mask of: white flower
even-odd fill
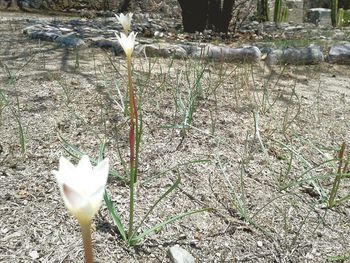
[[[77,218],[80,223],[86,223],[90,221],[100,208],[108,175],[109,166],[107,157],[95,167],[92,167],[88,156],[84,155],[81,159],[76,167],[69,161],[63,157],[60,158],[59,166],[59,170],[53,172],[59,185],[61,194],[65,204],[69,211]]]
[[[127,34],[129,31],[131,26],[131,22],[133,14],[131,13],[127,13],[129,14],[125,15],[121,13],[120,15],[116,15],[115,13],[115,15],[117,19],[122,26],[124,30],[125,33]]]
[[[120,35],[119,37],[117,33],[116,36],[126,55],[126,56],[130,58],[133,52],[135,43],[135,39],[137,35],[137,33],[131,32],[128,36],[128,38],[124,33],[120,33]]]

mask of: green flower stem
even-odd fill
[[[135,190],[135,185],[137,174],[137,167],[135,157],[135,143],[136,133],[138,126],[138,117],[136,104],[135,99],[135,95],[132,81],[131,62],[131,57],[127,56],[128,78],[128,90],[129,100],[130,122],[129,142],[130,146],[130,169],[129,192],[130,196],[129,207],[129,217],[128,236],[130,239],[133,235],[134,215],[134,208],[135,204],[134,200]],[[135,130],[136,127],[136,131]]]
[[[93,253],[92,249],[91,230],[90,232],[91,225],[91,221],[87,221],[89,222],[80,222],[81,231],[82,235],[84,248],[85,256],[85,263],[93,263]]]

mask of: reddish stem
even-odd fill
[[[90,227],[91,229],[91,222],[87,222],[89,223],[80,223],[82,236],[83,237],[83,241],[85,256],[85,263],[93,263],[93,254],[92,247],[91,232]]]
[[[138,116],[136,103],[135,99],[135,95],[131,74],[131,58],[127,58],[128,68],[128,93],[129,97],[130,119],[130,130],[129,134],[130,154],[130,171],[132,174],[133,180],[137,181],[135,177],[134,179],[134,175],[136,178],[135,168],[136,170],[135,149],[135,141],[137,129],[138,121]],[[136,127],[136,132],[135,130]]]

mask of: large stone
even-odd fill
[[[269,53],[266,59],[267,64],[271,65],[280,64],[304,65],[315,64],[319,64],[324,60],[323,55],[319,47],[315,46],[311,46],[306,48],[290,48],[273,50],[273,51]]]
[[[250,46],[239,48],[235,48],[223,46],[217,46],[210,44],[203,47],[198,47],[191,55],[192,57],[197,58],[204,58],[216,60],[221,61],[232,62],[255,63],[261,60],[261,53],[258,48],[254,46]]]
[[[113,51],[115,55],[119,55],[123,53],[124,52],[118,40],[116,39],[109,39],[102,37],[93,37],[95,38],[90,38],[87,40],[91,41],[91,46],[100,48],[105,49],[109,49]]]
[[[161,43],[157,44],[144,45],[144,50],[147,56],[152,57],[158,56],[167,58],[168,57],[181,58],[185,58],[187,57],[187,53],[185,49],[178,45],[168,44],[164,43]]]
[[[343,45],[333,45],[330,50],[329,52],[328,59],[330,63],[345,64],[350,64],[350,44],[345,44]]]
[[[85,45],[85,41],[77,37],[73,34],[69,34],[69,35],[60,36],[55,39],[55,41],[59,46],[64,47],[76,47]]]
[[[331,25],[331,11],[330,9],[322,8],[311,8],[313,9],[309,9],[307,13],[307,21],[313,23],[317,25]]]
[[[43,25],[37,24],[39,25],[32,25],[27,27],[23,29],[23,33],[29,36],[30,38],[35,39],[39,39],[41,40],[53,42],[54,41],[62,35],[61,31],[55,28]]]
[[[172,263],[194,263],[195,261],[194,257],[187,251],[179,246],[180,245],[175,245],[171,247],[168,252],[169,257]]]

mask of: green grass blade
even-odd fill
[[[143,218],[140,223],[135,229],[134,233],[137,233],[138,229],[142,226],[144,222],[148,217],[149,215],[160,202],[168,195],[174,190],[177,188],[181,181],[181,177],[179,175],[178,177],[171,187],[164,193],[160,196],[156,202],[152,205],[146,214]],[[132,237],[131,238],[132,240]]]
[[[302,164],[303,162],[304,169],[308,171],[305,173],[303,173],[309,177],[309,178],[313,178],[312,180],[308,180],[312,185],[322,201],[327,200],[325,190],[321,185],[319,181],[316,176],[314,177],[309,176],[308,173],[314,170],[314,168],[304,157],[291,147],[282,142],[278,140],[272,140],[287,150],[294,154],[295,158],[301,162]],[[324,162],[325,163],[329,161]]]
[[[106,141],[103,141],[100,145],[99,151],[98,162],[102,161],[104,158],[104,154],[106,149],[107,143]]]
[[[19,116],[16,116],[17,124],[18,122],[19,135],[21,150],[21,151],[23,155],[26,151],[26,140],[25,135],[22,124],[21,120]]]
[[[121,222],[119,214],[115,208],[114,209],[113,203],[109,196],[108,195],[107,191],[105,191],[104,196],[104,200],[108,209],[109,213],[111,216],[116,226],[119,233],[124,241],[128,240],[127,239],[126,234],[124,230],[124,228]]]
[[[164,221],[145,231],[141,234],[132,238],[133,239],[129,240],[129,245],[131,245],[131,246],[136,244],[141,240],[147,236],[153,233],[167,225],[191,215],[203,212],[207,212],[211,211],[211,208],[205,208],[203,209],[192,211],[185,213],[179,215],[173,216]]]
[[[191,164],[204,163],[208,163],[212,162],[208,159],[200,159],[198,160],[190,161],[178,164],[163,171],[158,173],[141,183],[141,186],[145,186],[148,183],[156,179],[163,177],[166,173],[183,166],[186,166]]]
[[[330,159],[316,165],[306,170],[297,178],[291,182],[283,186],[280,190],[283,191],[293,187],[301,185],[303,183],[307,183],[311,182],[315,180],[320,180],[326,178],[328,178],[332,175],[324,176],[318,176],[320,175],[310,176],[305,178],[303,177],[312,171],[316,170],[321,167],[325,166],[325,165],[333,162],[337,159]]]
[[[333,206],[337,206],[342,204],[343,203],[344,203],[350,200],[350,194],[348,194],[348,195],[340,199],[335,201]]]
[[[330,262],[346,262],[346,260],[350,259],[350,256],[344,255],[340,255],[342,256],[329,256],[328,259]]]

